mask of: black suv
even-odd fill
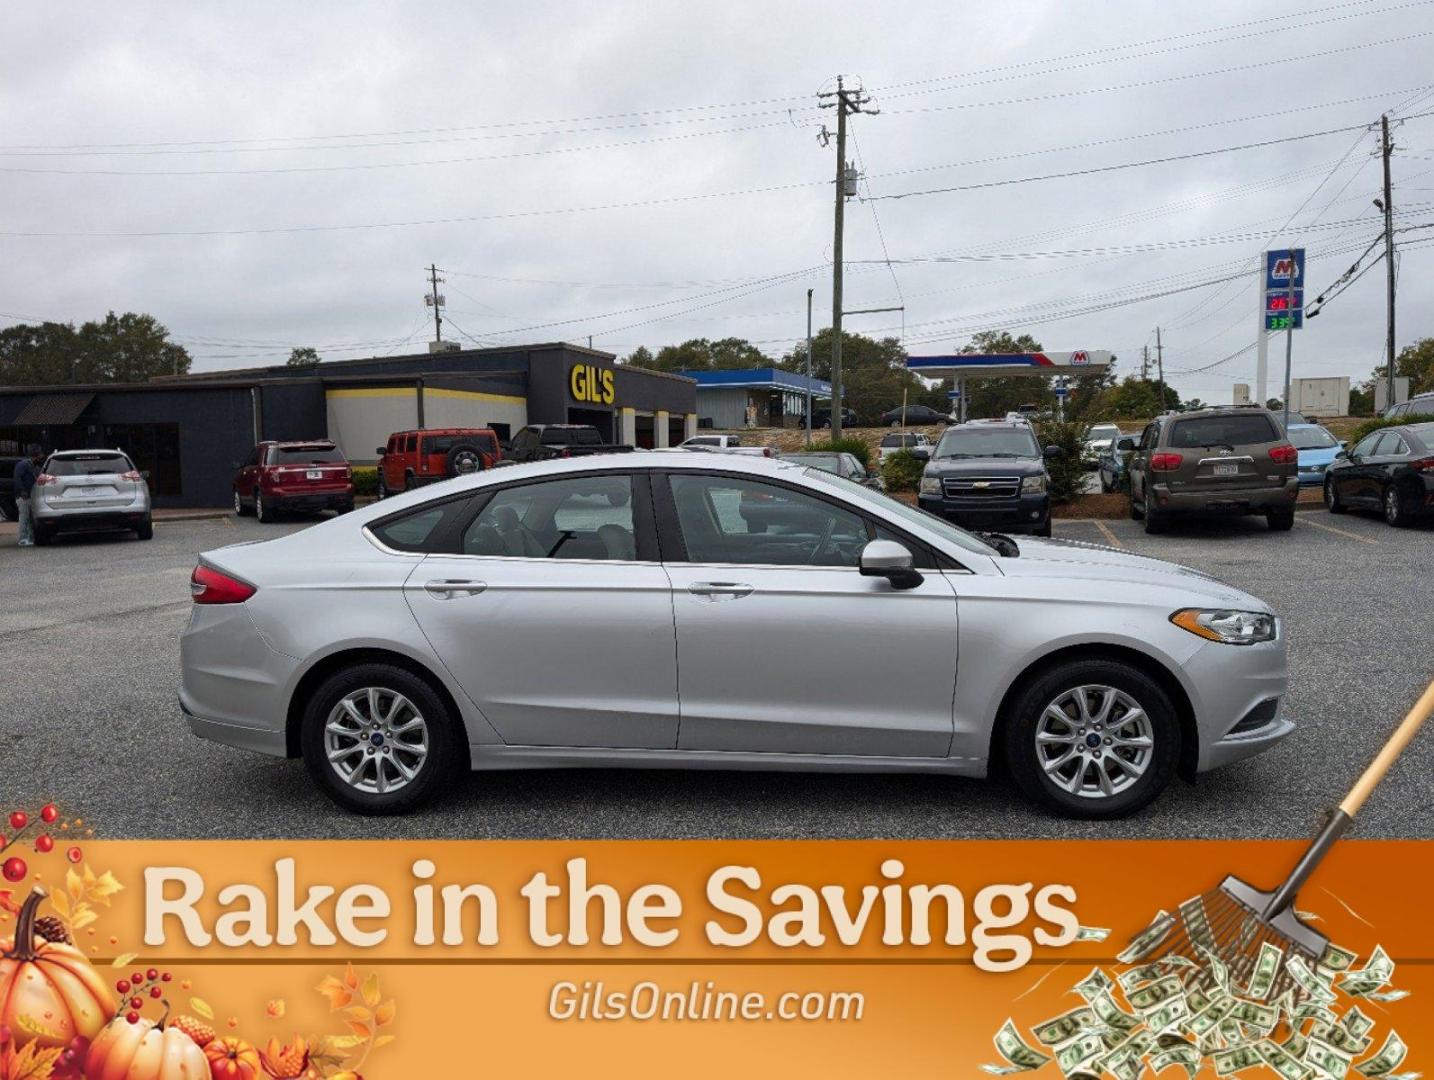
[[[976,422],[950,426],[940,439],[925,468],[919,491],[919,507],[971,530],[992,529],[1029,532],[1039,536],[1051,536],[1050,502],[1045,458],[1057,456],[1061,452],[1055,445],[1041,449],[1028,422]]]

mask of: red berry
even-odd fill
[[[43,834],[36,838],[34,845],[36,851],[40,853],[48,853],[54,848],[54,840],[48,834]]]
[[[17,831],[25,828],[28,823],[28,816],[23,810],[16,810],[9,815],[9,821],[11,828]]]
[[[151,998],[158,999],[162,996],[162,988],[158,986],[151,987],[150,994]]]
[[[120,979],[116,984],[116,989],[119,994],[123,995],[128,993],[130,989],[130,984],[128,980],[124,979]]]
[[[146,975],[147,980],[152,981],[157,980],[159,976],[159,971],[155,968],[151,968],[147,970]]]
[[[143,1007],[144,1003],[143,998],[137,996],[132,998],[131,998],[129,1003],[132,1009],[139,1009]]]
[[[142,972],[136,972],[131,975],[130,979],[131,983],[137,987],[144,981]]]
[[[40,812],[41,819],[46,823],[52,823],[58,819],[59,815],[58,807],[55,804],[51,803],[45,805]]]
[[[68,849],[66,853],[67,860],[73,863],[79,863],[83,857],[80,847],[74,846]]]
[[[172,979],[172,974],[169,972],[164,972],[161,977],[162,982],[170,982]]]
[[[23,880],[28,872],[28,867],[25,861],[17,856],[5,860],[0,870],[5,879],[13,883]]]
[[[126,1021],[131,1024],[138,1024],[140,1017],[139,1012],[131,1011],[126,1014]]]

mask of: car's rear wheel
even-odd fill
[[[1265,514],[1268,528],[1273,531],[1288,531],[1292,529],[1295,518],[1293,509],[1269,511]]]
[[[365,663],[334,674],[319,687],[305,707],[301,731],[301,748],[309,771],[323,791],[341,806],[358,813],[376,815],[403,813],[426,801],[461,764],[463,741],[457,737],[459,723],[429,684],[406,669],[380,663]]]
[[[1333,514],[1342,514],[1347,512],[1347,508],[1343,503],[1340,497],[1336,486],[1332,480],[1326,480],[1324,487],[1324,502],[1328,511]]]
[[[376,484],[376,499],[380,501],[388,497],[388,492],[383,480],[382,473],[380,470]]]
[[[1147,534],[1159,534],[1165,532],[1168,524],[1167,519],[1168,515],[1149,503],[1148,499],[1143,506],[1144,530]]]
[[[235,489],[233,497],[233,508],[236,516],[244,516],[248,513],[243,502],[241,494],[238,489]]]
[[[277,514],[270,506],[264,498],[260,489],[256,488],[254,494],[254,512],[259,521],[265,523],[270,523],[276,520]]]
[[[154,534],[152,517],[146,516],[135,528],[135,532],[137,539],[144,541],[151,540]]]
[[[55,534],[53,530],[48,527],[42,526],[38,524],[33,524],[33,535],[34,541],[37,546],[46,546],[50,544],[54,538]]]
[[[1006,758],[1013,777],[1026,796],[1065,816],[1098,819],[1120,817],[1144,807],[1166,787],[1175,771],[1180,751],[1180,728],[1172,704],[1162,688],[1143,671],[1117,660],[1084,660],[1062,664],[1038,677],[1016,697],[1004,731]]]
[[[1409,523],[1409,516],[1405,511],[1402,498],[1396,484],[1391,484],[1386,487],[1382,498],[1383,516],[1387,524],[1393,527],[1406,527]]]

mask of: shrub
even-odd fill
[[[836,440],[830,439],[819,441],[813,441],[808,449],[813,452],[843,452],[852,454],[864,467],[869,468],[870,464],[871,448],[865,439],[852,437],[845,437]]]
[[[377,492],[378,473],[376,467],[354,466],[352,470],[355,496],[375,496]]]
[[[1037,438],[1042,448],[1053,445],[1061,449],[1061,455],[1045,461],[1049,479],[1048,489],[1053,503],[1067,502],[1079,495],[1083,489],[1086,474],[1081,460],[1089,427],[1078,422],[1043,419],[1036,428]]]
[[[1367,420],[1356,428],[1348,437],[1348,444],[1351,448],[1370,433],[1388,427],[1420,423],[1434,422],[1434,415],[1426,414],[1414,414],[1397,418],[1375,418]]]
[[[909,491],[917,489],[926,464],[908,449],[901,449],[887,457],[881,466],[881,473],[888,492]]]

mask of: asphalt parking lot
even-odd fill
[[[51,548],[22,550],[0,537],[0,637],[4,675],[0,706],[0,803],[21,805],[57,798],[108,837],[256,837],[695,838],[1304,837],[1352,781],[1434,672],[1429,646],[1434,598],[1434,524],[1396,531],[1376,519],[1301,511],[1292,533],[1270,533],[1260,519],[1186,526],[1169,535],[1146,537],[1137,522],[1056,521],[1056,536],[1113,545],[1203,569],[1269,600],[1282,616],[1291,647],[1292,689],[1287,706],[1299,731],[1266,756],[1204,776],[1193,786],[1180,782],[1133,820],[1096,824],[1061,821],[1030,809],[1007,783],[917,776],[850,776],[640,771],[565,771],[474,774],[416,816],[375,821],[341,813],[317,792],[300,762],[274,760],[199,741],[188,733],[174,699],[179,676],[177,638],[189,614],[187,579],[198,551],[307,526],[305,521],[269,526],[232,518],[159,524],[150,543],[124,537],[63,540]],[[1434,734],[1428,731],[1411,749],[1362,814],[1357,836],[1434,838]]]

